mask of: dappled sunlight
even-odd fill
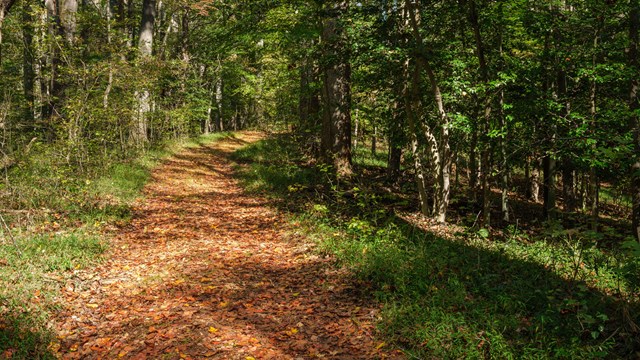
[[[348,274],[329,265],[332,260],[311,254],[309,244],[287,237],[283,220],[262,198],[246,195],[231,176],[231,165],[224,157],[240,146],[260,139],[260,133],[242,133],[237,137],[184,152],[168,160],[153,173],[153,180],[145,189],[146,199],[134,209],[134,218],[113,241],[109,260],[97,268],[75,271],[75,276],[63,288],[66,304],[56,317],[57,340],[51,346],[65,358],[155,358],[286,359],[319,357],[336,358],[396,358],[401,356],[373,338],[378,309],[360,296]]]

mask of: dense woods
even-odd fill
[[[51,212],[82,213],[105,205],[89,199],[88,185],[118,164],[126,163],[173,140],[203,134],[257,128],[279,134],[301,157],[296,166],[311,167],[325,182],[288,184],[295,196],[317,196],[373,214],[379,207],[390,213],[421,213],[420,221],[449,233],[448,223],[465,228],[465,237],[499,243],[518,233],[523,244],[547,243],[576,249],[577,266],[569,281],[583,281],[609,300],[593,300],[569,290],[571,303],[558,312],[575,315],[577,333],[559,348],[582,349],[584,357],[613,356],[633,358],[640,350],[637,306],[640,287],[640,121],[639,0],[459,0],[453,1],[387,0],[276,1],[98,0],[0,0],[0,153],[3,176],[0,204],[12,221],[21,224],[21,210],[44,220]],[[521,330],[537,341],[545,344],[556,331]],[[390,336],[401,345],[419,349],[422,342],[396,333]],[[598,280],[600,268],[610,268],[616,280]],[[577,357],[578,353],[556,353],[550,344],[546,357]],[[585,249],[597,250],[598,263],[588,264]],[[589,314],[592,300],[609,310]],[[594,273],[585,279],[576,277],[580,267]],[[542,355],[520,349],[515,357]],[[502,353],[477,345],[487,355]],[[523,324],[531,321],[531,314],[521,318]],[[425,353],[445,357],[447,352]]]

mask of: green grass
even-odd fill
[[[240,179],[244,188],[250,191],[283,197],[288,195],[307,191],[311,185],[317,183],[319,174],[317,169],[300,167],[301,161],[298,157],[296,150],[291,142],[281,137],[264,140],[240,149],[233,153],[232,159],[240,164],[238,168],[243,175]]]
[[[600,202],[606,203],[631,208],[632,204],[632,199],[630,195],[623,193],[618,189],[602,186],[599,191]]]
[[[70,270],[83,268],[100,261],[107,246],[99,235],[80,231],[77,232],[63,232],[25,236],[17,236],[15,244],[0,244],[0,285],[0,316],[0,352],[7,351],[14,353],[13,358],[23,359],[42,358],[53,358],[46,350],[52,336],[45,324],[54,299],[58,293],[59,284],[57,280],[66,277],[65,273]]]
[[[347,199],[339,189],[323,183],[327,179],[322,171],[302,165],[285,137],[253,144],[237,152],[246,165],[239,169],[239,177],[250,189],[278,195],[283,202],[293,202],[291,218],[299,232],[319,243],[319,251],[335,256],[338,265],[352,269],[355,282],[384,305],[378,328],[380,335],[415,358],[470,359],[498,358],[511,359],[630,357],[640,348],[638,340],[630,330],[630,320],[638,323],[637,282],[632,276],[640,267],[631,265],[635,260],[626,251],[605,252],[596,246],[597,237],[556,228],[532,238],[514,228],[506,229],[506,241],[491,241],[470,230],[444,238],[418,228],[382,208],[378,198],[361,190],[351,191]],[[281,160],[287,171],[275,172]],[[620,316],[629,309],[630,319]]]
[[[368,167],[382,167],[386,166],[387,158],[387,154],[386,147],[383,148],[383,144],[379,143],[374,155],[371,151],[370,140],[361,144],[356,149],[353,154],[353,162],[361,166]]]
[[[29,210],[28,214],[37,214],[27,219],[20,218],[21,212],[7,217],[15,242],[4,230],[0,239],[0,358],[10,353],[13,359],[50,359],[55,358],[47,348],[54,337],[47,325],[50,314],[55,308],[60,286],[72,276],[72,271],[92,266],[101,261],[109,247],[101,229],[107,224],[128,222],[131,207],[140,196],[142,188],[150,179],[151,170],[163,159],[185,147],[196,147],[230,135],[226,132],[178,142],[172,142],[146,152],[138,158],[120,162],[106,163],[101,168],[87,169],[83,172],[47,160],[47,153],[35,155],[10,173],[10,182],[1,189],[13,195],[3,198],[4,207]]]

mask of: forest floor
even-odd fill
[[[233,164],[227,157],[235,150],[261,138],[261,134],[246,132],[220,141],[183,151],[167,160],[152,173],[152,179],[145,189],[145,198],[134,208],[132,221],[114,232],[106,260],[96,267],[76,270],[63,287],[60,307],[53,321],[58,338],[51,346],[53,351],[63,358],[200,359],[301,359],[314,358],[349,359],[402,358],[402,352],[391,350],[374,335],[379,305],[361,296],[349,273],[334,267],[332,259],[317,255],[309,241],[289,235],[286,222],[265,198],[245,193],[233,177]]]

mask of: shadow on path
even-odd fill
[[[320,258],[309,251],[310,245],[299,239],[287,238],[282,220],[265,199],[245,194],[231,176],[232,168],[226,156],[242,145],[258,140],[260,134],[244,132],[241,137],[187,150],[167,161],[153,172],[153,181],[145,188],[146,198],[134,211],[134,218],[113,241],[109,260],[98,268],[75,272],[77,276],[62,289],[67,305],[57,315],[55,325],[58,336],[57,351],[62,358],[203,359],[304,359],[317,357],[349,359],[401,358],[401,353],[386,350],[373,336],[378,310],[376,306],[363,300],[347,274],[332,267],[327,259]]]

